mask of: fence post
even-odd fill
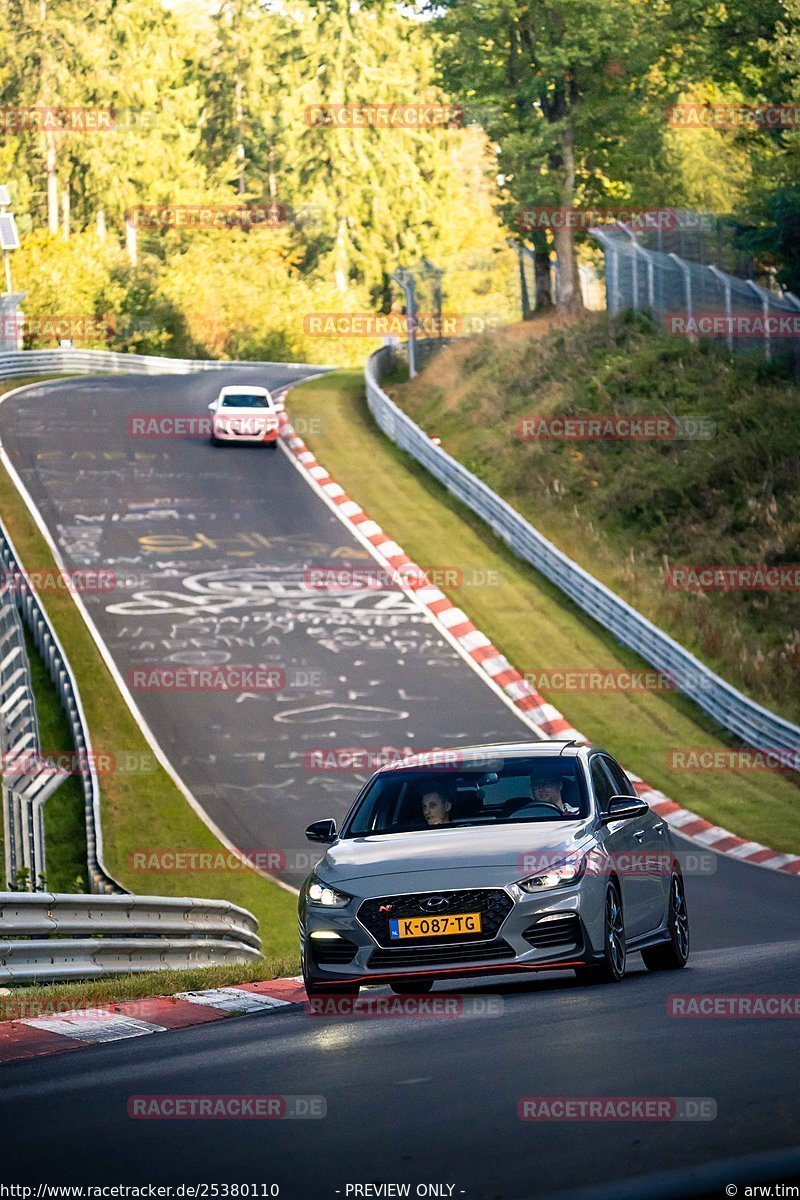
[[[436,320],[436,336],[442,338],[443,279],[445,271],[437,267],[429,259],[423,259],[424,274],[432,280],[433,307]]]
[[[638,245],[634,234],[627,226],[620,224],[619,226],[630,239],[633,245],[633,251],[631,255],[632,306],[634,312],[639,312],[638,287],[638,268],[636,256],[636,250]]]
[[[733,353],[734,345],[734,338],[732,322],[732,311],[731,282],[730,277],[718,269],[714,264],[708,266],[709,271],[717,279],[721,282],[724,296],[727,327],[726,342],[729,352]]]
[[[683,274],[685,282],[685,302],[687,318],[691,319],[693,315],[692,306],[692,289],[691,272],[689,266],[684,260],[674,253],[670,253],[668,257],[672,259],[677,265]]]
[[[749,279],[746,282],[747,286],[761,299],[762,314],[765,321],[765,356],[767,363],[771,362],[772,358],[771,340],[769,329],[769,294],[765,289],[761,288],[753,281]]]
[[[800,340],[795,337],[792,338],[793,346],[793,369],[796,376],[800,373],[800,362],[798,362],[798,351],[800,348]],[[800,310],[800,299],[792,292],[786,291],[783,298],[789,302],[796,310]]]
[[[415,286],[412,273],[401,266],[399,266],[392,276],[404,292],[408,322],[408,337],[407,341],[409,370],[409,380],[416,377],[416,309]]]
[[[608,260],[608,290],[607,303],[611,315],[617,315],[620,310],[619,265],[618,249],[613,240],[608,239],[605,244],[605,249]]]

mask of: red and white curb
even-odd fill
[[[525,723],[543,738],[587,740],[553,705],[546,701],[457,606],[437,587],[430,585],[424,572],[343,489],[317,459],[283,413],[281,432],[285,445],[312,485],[381,565],[396,573],[398,580],[430,616],[443,634],[479,672],[487,683],[513,705]],[[680,835],[704,847],[748,863],[800,876],[800,856],[773,850],[758,843],[746,840],[682,807],[632,773],[626,772],[638,793]]]
[[[273,1011],[306,1001],[306,994],[301,979],[297,977],[149,998],[66,1011],[55,1011],[51,1014],[0,1022],[0,1064],[45,1056],[85,1047],[222,1020],[229,1016]],[[44,1009],[48,1002],[41,1002]]]

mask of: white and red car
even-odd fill
[[[208,405],[212,415],[211,443],[216,446],[224,442],[261,443],[277,447],[279,425],[279,413],[283,411],[283,402],[274,400],[270,392],[265,387],[246,385],[230,385],[222,388],[216,399]]]

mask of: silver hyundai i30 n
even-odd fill
[[[357,993],[361,985],[388,982],[397,993],[426,992],[436,981],[472,975],[571,969],[585,982],[617,982],[625,976],[627,955],[640,951],[646,967],[656,970],[683,968],[689,955],[689,926],[683,876],[668,826],[639,796],[618,763],[602,749],[582,742],[554,741],[481,746],[415,756],[383,767],[362,788],[338,831],[333,820],[317,820],[305,833],[328,848],[300,890],[299,917],[303,974],[308,993]]]

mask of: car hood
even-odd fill
[[[526,863],[526,855],[540,856],[542,866],[561,853],[573,853],[591,844],[590,821],[560,821],[548,823],[465,827],[350,838],[334,843],[316,868],[319,877],[332,884],[352,884],[356,881],[364,885],[364,894],[378,894],[399,886],[397,876],[406,876],[411,885],[402,889],[470,886],[470,882],[489,884],[509,883],[533,872]],[[421,874],[427,877],[423,880],[410,881]]]

